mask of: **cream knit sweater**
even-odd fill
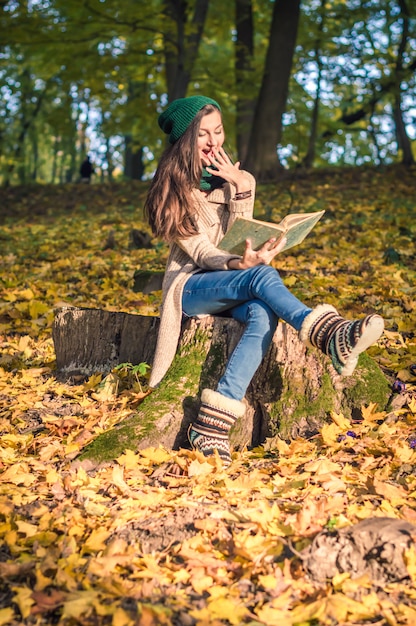
[[[156,387],[165,375],[172,362],[176,352],[181,329],[182,315],[182,295],[185,284],[190,275],[201,270],[228,270],[227,262],[231,259],[241,257],[217,249],[216,247],[237,217],[252,217],[254,201],[255,179],[250,173],[243,172],[250,182],[253,195],[249,199],[236,201],[232,199],[236,189],[228,183],[206,195],[198,190],[193,191],[196,209],[199,233],[189,238],[180,240],[172,244],[166,267],[162,290],[162,303],[160,311],[160,325],[157,344],[149,383],[150,387]]]

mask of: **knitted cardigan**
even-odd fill
[[[236,189],[229,183],[224,184],[222,188],[215,189],[207,195],[195,189],[193,193],[197,214],[198,234],[188,238],[179,240],[171,245],[162,287],[162,302],[160,310],[160,325],[156,349],[149,382],[149,387],[155,387],[160,383],[170,366],[175,355],[181,330],[182,316],[182,295],[185,284],[190,275],[202,270],[228,270],[228,260],[241,257],[215,248],[237,217],[252,217],[254,203],[255,179],[250,173],[244,172],[252,191],[251,198],[237,201],[232,199]]]

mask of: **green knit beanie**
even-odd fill
[[[159,117],[158,122],[160,127],[165,133],[169,135],[169,143],[174,144],[183,134],[187,129],[193,120],[195,116],[205,105],[209,104],[213,105],[221,112],[220,105],[213,99],[203,96],[196,95],[184,98],[180,98],[173,101]]]

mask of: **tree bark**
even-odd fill
[[[245,162],[248,154],[250,134],[250,130],[252,126],[257,94],[253,92],[253,86],[255,83],[253,60],[254,52],[254,32],[252,0],[236,0],[235,9],[236,31],[235,56],[236,91],[236,139],[238,158],[241,162]]]
[[[326,0],[321,0],[321,4],[319,13],[318,34],[314,49],[314,56],[316,61],[317,71],[316,90],[312,114],[310,131],[307,151],[302,163],[305,168],[312,168],[315,159],[316,145],[316,140],[318,132],[318,122],[321,97],[321,86],[323,65],[321,55],[321,50],[325,21]]]
[[[231,433],[231,443],[236,448],[260,445],[267,438],[278,434],[286,438],[315,434],[331,410],[350,415],[364,404],[375,402],[384,407],[389,395],[389,388],[386,380],[374,362],[368,357],[351,378],[341,378],[333,369],[328,358],[315,350],[309,350],[300,341],[296,332],[284,323],[279,323],[269,350],[253,379],[246,394],[247,411],[245,417],[234,426]],[[162,383],[143,401],[139,408],[114,429],[98,437],[83,454],[87,457],[102,460],[115,459],[127,448],[135,450],[158,445],[176,449],[187,445],[186,433],[189,423],[197,416],[200,394],[203,388],[215,389],[226,363],[242,334],[243,326],[231,318],[207,317],[200,319],[192,318],[184,323],[175,359]],[[79,374],[87,376],[97,372],[108,373],[120,363],[152,363],[160,318],[91,309],[63,308],[56,312],[53,330],[56,359],[57,376],[66,379]]]
[[[410,13],[405,0],[399,0],[398,4],[400,6],[402,22],[402,35],[397,56],[395,76],[396,82],[394,93],[393,115],[396,131],[396,135],[398,147],[401,152],[401,163],[408,167],[412,166],[415,162],[413,155],[411,142],[406,131],[406,127],[403,116],[402,105],[402,94],[401,85],[403,73],[403,59],[407,45],[409,34],[409,29]]]
[[[197,55],[207,15],[209,0],[197,0],[193,12],[192,19],[188,21],[188,15],[190,11],[187,0],[164,0],[165,29],[164,37],[165,66],[168,97],[169,101],[186,96],[187,90]]]
[[[300,0],[276,0],[274,6],[269,46],[267,51],[264,74],[252,127],[248,154],[245,168],[252,172],[260,182],[275,180],[281,166],[277,154],[277,147],[281,139],[282,131],[282,117],[286,107],[293,57],[296,41],[300,10]]]
[[[303,563],[307,576],[316,583],[324,585],[335,576],[344,573],[349,573],[352,580],[367,575],[371,581],[381,587],[397,582],[411,584],[411,580],[405,559],[405,552],[413,546],[416,536],[416,526],[404,520],[384,517],[373,517],[335,531],[326,529],[316,535],[311,545],[303,551],[302,557]]]

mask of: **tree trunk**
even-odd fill
[[[250,135],[250,130],[252,126],[257,94],[253,90],[255,79],[253,62],[254,48],[254,33],[252,0],[236,0],[235,10],[236,28],[235,58],[236,90],[237,99],[236,104],[236,140],[238,159],[243,163],[246,161],[248,152]]]
[[[188,25],[188,16],[190,9],[187,0],[164,0],[164,13],[165,17],[164,34],[164,45],[166,78],[168,97],[169,101],[186,96],[187,90],[197,56],[209,5],[209,0],[196,0],[192,17]]]
[[[412,584],[406,562],[405,553],[414,546],[416,531],[416,526],[404,520],[385,517],[372,517],[361,521],[353,525],[334,530],[325,529],[316,535],[311,543],[302,553],[303,566],[309,579],[320,585],[325,585],[329,579],[341,574],[348,573],[351,579],[357,579],[365,576],[375,584],[382,588],[392,583]]]
[[[143,147],[134,147],[132,136],[127,134],[125,137],[125,148],[124,171],[124,176],[132,180],[141,180],[144,174],[143,151]]]
[[[412,150],[412,145],[406,130],[406,126],[403,118],[402,105],[402,96],[401,85],[403,74],[403,58],[407,47],[407,43],[409,35],[409,27],[410,13],[405,0],[399,0],[399,4],[401,12],[402,22],[402,36],[397,55],[395,78],[396,82],[394,95],[393,112],[398,147],[401,152],[401,163],[409,167],[415,163]]]
[[[316,145],[316,141],[318,129],[318,123],[321,94],[321,86],[323,65],[321,55],[321,50],[323,35],[325,19],[326,0],[321,0],[321,3],[318,28],[318,35],[316,43],[315,41],[314,53],[317,69],[316,91],[315,95],[311,121],[311,126],[308,143],[307,151],[302,163],[305,168],[312,168],[315,159]]]
[[[284,323],[279,323],[270,348],[252,381],[246,395],[247,410],[245,417],[234,426],[231,433],[231,443],[236,448],[260,445],[267,438],[278,434],[287,438],[316,432],[330,410],[350,415],[365,403],[376,402],[384,408],[390,392],[387,381],[373,361],[364,355],[353,377],[343,378],[335,373],[328,358],[317,351],[307,349],[300,341],[296,332]],[[186,446],[186,429],[198,412],[200,392],[204,388],[215,388],[227,361],[242,334],[243,326],[231,318],[207,317],[200,319],[191,318],[184,323],[175,359],[163,381],[142,403],[134,413],[113,429],[101,435],[84,451],[83,456],[99,460],[116,459],[126,448],[135,450],[160,445],[175,449]],[[91,309],[63,308],[56,312],[53,331],[58,377],[69,378],[76,374],[90,375],[95,372],[109,373],[119,363],[152,363],[160,318]]]
[[[252,172],[258,181],[265,182],[276,179],[280,165],[277,153],[277,147],[281,139],[282,131],[282,117],[286,107],[290,77],[300,12],[300,0],[275,0],[269,45],[267,53],[264,74],[252,127],[249,150],[245,168]]]

